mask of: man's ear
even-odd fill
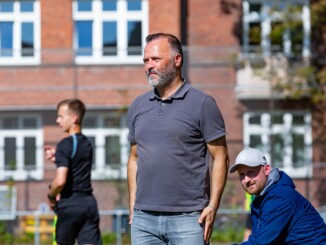
[[[268,164],[267,163],[264,167],[265,174],[268,175],[271,171],[272,169],[270,165]]]
[[[76,124],[80,124],[78,123],[79,119],[78,121],[78,116],[76,115],[72,115],[73,123]]]
[[[182,62],[182,58],[180,54],[177,54],[175,57],[175,65],[178,67],[180,67]]]

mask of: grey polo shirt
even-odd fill
[[[206,206],[209,198],[209,178],[206,143],[212,141],[225,135],[224,120],[213,98],[196,89],[185,82],[169,99],[163,100],[156,94],[155,89],[140,96],[131,104],[128,113],[129,141],[137,144],[138,158],[137,187],[135,209],[166,212],[185,212],[201,210]]]

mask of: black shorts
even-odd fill
[[[76,196],[74,195],[68,198],[64,198],[59,201],[57,206],[55,210],[58,217],[56,228],[56,242],[61,245],[70,245],[75,244],[75,241],[77,238],[78,244],[91,244],[98,245],[102,244],[101,241],[101,236],[99,226],[99,216],[96,199],[92,195],[82,196]]]

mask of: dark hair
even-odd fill
[[[81,100],[74,98],[73,99],[69,99],[63,100],[62,101],[58,103],[57,108],[58,111],[60,107],[64,105],[67,105],[69,110],[74,113],[78,116],[78,119],[77,123],[80,124],[82,123],[83,118],[86,111],[86,108],[84,104]]]
[[[181,43],[177,37],[171,34],[165,33],[156,33],[154,34],[149,34],[146,38],[146,42],[148,43],[154,40],[156,40],[162,38],[167,38],[173,52],[174,52],[181,55],[181,68],[183,64],[183,52]]]

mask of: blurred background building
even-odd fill
[[[296,0],[292,1],[240,0],[4,0],[0,0],[0,185],[2,193],[9,189],[10,195],[0,195],[1,217],[12,214],[11,205],[18,211],[28,211],[46,208],[46,194],[56,166],[44,160],[43,145],[55,145],[64,135],[55,123],[56,117],[56,104],[62,99],[77,97],[85,102],[87,109],[83,132],[89,137],[94,146],[93,187],[101,210],[128,209],[128,196],[126,170],[128,151],[126,116],[129,104],[136,96],[151,89],[145,78],[142,58],[146,34],[158,32],[167,32],[176,35],[182,42],[185,54],[183,75],[193,86],[213,96],[223,113],[227,130],[227,139],[231,163],[242,148],[248,146],[257,147],[263,151],[272,165],[286,171],[294,180],[298,190],[318,208],[326,205],[326,160],[325,149],[326,131],[325,94],[326,74],[325,69],[326,6],[325,1]],[[239,209],[243,208],[244,194],[236,175],[229,175],[222,203],[222,208]],[[112,225],[109,221],[102,224],[105,230]]]

